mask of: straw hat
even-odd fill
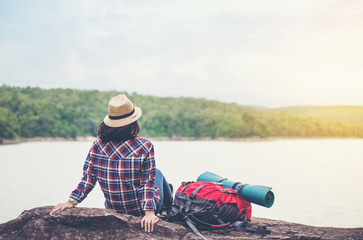
[[[107,126],[112,127],[121,127],[132,123],[139,119],[141,117],[142,113],[141,109],[137,107],[134,107],[132,102],[127,98],[127,96],[122,94],[112,98],[109,103],[108,108],[108,110],[109,114],[104,118],[104,122]]]

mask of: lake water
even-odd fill
[[[331,139],[329,140],[284,140],[253,142],[195,141],[154,141],[157,167],[161,169],[168,180],[177,188],[182,181],[196,180],[201,173],[209,171],[230,179],[247,183],[272,187],[275,195],[275,204],[270,208],[266,208],[253,204],[253,216],[262,217],[318,226],[347,227],[363,227],[363,139]],[[54,205],[60,202],[67,200],[70,193],[77,185],[82,175],[82,165],[92,142],[31,142],[14,145],[0,145],[0,180],[1,184],[0,213],[0,224],[17,217],[24,210],[41,206]],[[98,207],[103,208],[103,196],[97,185],[86,200],[79,205],[83,207]]]

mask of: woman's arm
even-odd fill
[[[140,171],[140,185],[138,191],[138,196],[141,207],[143,211],[156,210],[156,197],[157,192],[155,184],[155,171],[156,169],[154,155],[154,150],[152,144],[150,147],[150,151],[148,155],[143,161]]]
[[[57,205],[51,210],[50,215],[52,215],[56,212],[60,210],[62,210],[73,207],[86,198],[88,194],[94,187],[96,183],[96,178],[93,171],[93,164],[92,164],[95,153],[92,145],[92,147],[87,156],[83,169],[83,175],[82,179],[75,190],[72,193],[69,200],[65,202],[61,203]]]
[[[157,203],[156,198],[159,196],[156,192],[155,179],[155,168],[156,170],[154,155],[154,149],[151,143],[149,155],[144,159],[141,169],[140,179],[139,196],[139,200],[141,204],[142,209],[145,214],[141,221],[141,226],[146,232],[150,232],[154,231],[154,225],[158,222],[159,218],[155,215],[156,205]]]

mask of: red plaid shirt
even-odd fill
[[[86,159],[83,170],[83,177],[77,188],[73,191],[70,197],[79,202],[86,198],[88,194],[94,187],[97,181],[98,181],[106,199],[105,203],[105,207],[116,211],[120,213],[130,214],[138,216],[143,215],[143,210],[156,210],[156,206],[160,199],[160,191],[154,183],[155,175],[155,168],[154,149],[151,142],[143,138],[139,138],[124,142],[112,142],[104,143],[101,139],[97,138],[90,150]]]

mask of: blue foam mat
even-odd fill
[[[239,189],[238,191],[239,195],[249,202],[263,206],[269,208],[273,205],[274,201],[274,195],[272,191],[271,192],[271,187],[257,185],[253,185],[243,184],[225,179],[222,177],[210,172],[205,172],[198,177],[197,181],[203,181],[216,182],[220,181],[224,187]],[[239,187],[243,187],[240,190]]]

